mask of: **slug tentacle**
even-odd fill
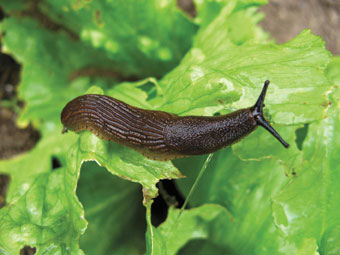
[[[263,115],[264,100],[269,83],[267,80],[257,101],[253,107],[241,109],[225,115],[212,117],[198,116],[187,116],[181,117],[167,112],[147,110],[131,106],[123,102],[109,96],[90,94],[78,97],[69,102],[64,108],[61,115],[61,120],[64,126],[62,134],[69,130],[77,132],[84,130],[88,130],[103,139],[115,142],[133,149],[154,160],[167,160],[194,155],[199,155],[213,152],[237,142],[255,130],[260,125],[266,129],[287,148],[290,147],[271,126],[265,119]]]
[[[263,127],[273,135],[276,139],[280,141],[282,145],[286,148],[289,148],[289,144],[284,141],[283,139],[275,130],[265,119],[263,113],[264,101],[267,90],[268,87],[270,82],[267,79],[264,84],[264,86],[260,95],[257,101],[253,107],[251,108],[252,114],[257,124]]]

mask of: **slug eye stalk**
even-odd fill
[[[264,86],[260,95],[256,103],[255,104],[251,109],[252,114],[257,124],[263,127],[273,135],[285,148],[289,148],[290,145],[286,142],[283,139],[275,130],[265,119],[263,113],[264,101],[267,90],[268,87],[270,82],[267,79],[264,84]]]

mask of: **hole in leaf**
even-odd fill
[[[162,222],[164,222],[167,216],[168,208],[168,206],[162,196],[161,194],[154,199],[151,210],[151,219],[152,223],[155,227],[159,226]]]
[[[296,174],[295,169],[294,167],[291,172],[292,176],[297,176],[297,172]]]
[[[14,99],[16,95],[16,88],[19,83],[20,79],[20,71],[21,67],[15,60],[12,56],[6,54],[0,53],[0,73],[1,77],[0,84],[0,98],[3,99],[7,100]],[[1,12],[0,15],[1,17]]]
[[[20,75],[21,67],[12,56],[0,52],[0,100],[3,104],[0,108],[0,135],[1,139],[0,148],[0,159],[6,159],[23,152],[31,149],[37,142],[40,138],[40,134],[30,125],[24,129],[17,127],[16,119],[18,110],[24,106],[17,98],[17,86],[20,81]],[[0,8],[0,19],[3,13]],[[1,42],[0,47],[1,49]]]
[[[157,226],[164,222],[167,216],[169,206],[174,206],[177,208],[181,208],[184,203],[184,199],[183,197],[178,190],[173,180],[162,180],[156,185],[158,186],[160,195],[155,199],[153,204],[152,205],[152,212],[151,214],[152,218],[151,218],[153,226]]]
[[[52,157],[52,161],[51,159],[52,163],[52,169],[56,169],[61,167],[62,166],[60,161],[57,157],[53,156]]]
[[[296,132],[296,139],[295,141],[299,150],[302,150],[303,142],[304,142],[307,135],[308,129],[309,124],[305,124],[303,127],[296,129],[295,134]]]
[[[155,86],[152,82],[148,82],[138,87],[139,88],[145,92],[148,96],[147,100],[149,100],[153,98],[157,95],[157,91]]]
[[[199,254],[212,254],[216,255],[221,254],[232,254],[232,252],[224,247],[212,242],[213,241],[202,239],[198,239],[196,240],[192,240],[187,243],[184,247],[179,250],[178,254],[184,255]],[[213,251],[213,253],[210,252]]]
[[[0,21],[4,19],[5,15],[5,14],[1,6],[0,7]]]
[[[177,0],[177,4],[179,8],[180,8],[192,17],[196,17],[197,13],[195,4],[193,0]]]
[[[5,200],[7,192],[10,179],[10,177],[8,175],[0,174],[0,208],[2,208],[6,204]]]
[[[20,251],[20,255],[33,255],[36,253],[36,249],[34,246],[33,248],[27,245],[25,246]]]

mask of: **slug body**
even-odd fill
[[[77,132],[87,129],[102,139],[112,141],[134,149],[149,158],[156,160],[167,160],[194,155],[199,155],[213,152],[237,142],[255,130],[258,125],[262,126],[275,136],[287,149],[289,146],[270,125],[263,117],[263,103],[269,81],[266,81],[260,96],[256,104],[252,107],[239,110],[226,115],[213,117],[195,116],[189,116],[181,117],[177,115],[165,112],[140,109],[129,105],[121,101],[108,96],[89,94],[78,97],[69,102],[62,111],[61,120],[64,126],[63,133],[69,130]]]

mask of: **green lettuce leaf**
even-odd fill
[[[93,84],[93,80],[101,83],[103,88],[110,87],[122,79],[135,79],[150,76],[161,77],[178,64],[180,60],[191,45],[193,36],[198,27],[181,13],[174,0],[154,1],[142,1],[137,4],[133,1],[111,1],[107,3],[94,1],[45,1],[5,1],[3,8],[11,15],[2,22],[0,29],[6,35],[2,39],[2,44],[6,52],[14,56],[23,66],[19,96],[26,103],[25,110],[21,113],[20,120],[23,126],[32,120],[37,124],[41,121],[48,121],[59,122],[59,114],[65,104],[71,99],[85,92],[87,88]],[[83,76],[93,76],[93,79],[79,79]],[[102,81],[105,77],[112,81]]]
[[[144,236],[146,227],[145,220],[145,209],[142,205],[142,197],[139,185],[121,179],[111,174],[104,168],[99,166],[94,162],[87,162],[82,166],[77,188],[77,194],[81,203],[83,204],[85,212],[85,216],[89,223],[86,232],[80,237],[80,246],[86,254],[110,254],[114,251],[115,254],[142,254],[145,250]]]
[[[176,169],[170,161],[156,161],[149,159],[129,148],[107,141],[103,141],[96,136],[87,131],[80,134],[79,140],[74,144],[70,150],[70,159],[71,165],[67,166],[71,169],[80,168],[82,162],[94,160],[100,165],[105,167],[110,172],[124,179],[139,183],[143,185],[143,192],[145,203],[150,199],[154,198],[158,193],[157,189],[155,185],[160,179],[170,179],[183,177],[180,172]]]
[[[223,207],[215,204],[206,204],[200,207],[184,211],[179,218],[180,209],[169,208],[168,216],[165,222],[156,228],[151,223],[150,218],[150,214],[147,214],[148,229],[147,234],[147,250],[146,254],[160,254],[175,255],[182,246],[190,240],[199,239],[204,239],[211,235],[209,225],[218,220],[216,219],[228,220],[229,214]]]
[[[271,83],[266,100],[267,109],[272,121],[279,124],[299,124],[319,120],[324,117],[327,104],[325,95],[329,88],[329,83],[323,72],[329,62],[329,54],[324,48],[324,43],[320,38],[313,35],[308,31],[304,31],[292,41],[282,45],[267,44],[263,45],[255,44],[237,46],[225,44],[221,44],[220,48],[216,47],[207,55],[199,48],[193,48],[184,59],[181,65],[163,79],[161,84],[163,89],[164,101],[160,107],[161,109],[187,115],[198,112],[191,110],[196,108],[213,107],[215,111],[225,108],[234,109],[249,107],[255,103],[265,80],[270,79]],[[215,43],[216,37],[210,37],[211,43]]]
[[[326,118],[319,122],[310,124],[306,140],[303,146],[304,160],[304,164],[296,172],[296,178],[290,183],[279,193],[274,196],[273,201],[273,214],[277,225],[281,233],[290,245],[296,247],[297,251],[301,249],[308,243],[313,244],[317,244],[317,250],[322,254],[335,254],[339,253],[340,241],[339,239],[340,223],[338,216],[340,212],[340,197],[337,188],[340,184],[339,172],[340,170],[338,153],[340,146],[340,137],[337,131],[340,127],[340,89],[336,86],[332,92],[328,95],[329,101],[329,105]],[[340,68],[339,61],[335,60],[330,67],[329,73],[331,79],[337,84],[336,78],[340,77]]]
[[[339,127],[340,114],[339,110],[340,94],[337,86],[340,69],[339,62],[335,58],[327,69],[328,76],[334,85],[328,95],[330,101],[326,110],[327,117],[320,121],[309,124],[306,140],[302,144],[302,151],[298,152],[296,145],[291,149],[299,154],[290,161],[288,159],[293,153],[274,149],[263,136],[251,139],[243,144],[250,147],[242,150],[242,144],[221,151],[215,154],[211,163],[199,183],[190,201],[190,205],[195,207],[207,203],[217,203],[226,208],[232,215],[232,221],[224,221],[212,226],[214,235],[209,237],[207,241],[199,243],[199,254],[207,254],[215,249],[225,251],[220,253],[235,254],[308,254],[337,254],[339,245],[338,241],[339,229],[339,198],[337,189],[340,179],[338,178],[339,162],[337,153],[340,145],[340,139],[336,131]],[[178,160],[174,163],[188,178],[176,181],[184,194],[188,194],[189,190],[197,175],[195,171],[202,165],[204,157]],[[252,156],[256,161],[243,161],[233,155],[234,150],[238,154]],[[181,250],[181,254],[191,254],[197,249],[190,243]],[[296,139],[293,125],[290,129],[292,140]],[[291,162],[291,170],[287,173],[286,162]]]
[[[326,72],[327,76],[330,80],[333,83],[337,86],[340,85],[340,56],[333,56],[332,60],[327,67]]]
[[[280,252],[280,248],[282,240],[278,232],[276,231],[271,208],[271,199],[272,195],[277,193],[289,181],[280,162],[274,159],[265,159],[261,161],[243,161],[234,155],[230,147],[215,153],[209,165],[197,186],[189,202],[190,207],[196,207],[208,203],[215,203],[221,205],[231,214],[227,220],[222,218],[210,225],[212,235],[208,236],[207,241],[203,241],[200,245],[202,250],[212,246],[224,250],[226,254],[250,254],[254,255],[259,254],[263,255],[270,254],[289,254],[289,252]],[[202,157],[177,160],[175,165],[188,177],[185,179],[176,181],[185,197],[197,176],[197,172],[206,157]],[[192,254],[194,248],[189,243],[188,247],[184,247],[185,254]]]
[[[84,218],[83,208],[75,195],[75,190],[77,183],[79,169],[69,169],[65,167],[66,159],[64,153],[75,140],[76,136],[74,135],[67,137],[61,136],[60,131],[43,134],[44,138],[36,146],[32,151],[7,161],[0,161],[0,172],[7,173],[10,177],[10,184],[6,199],[6,206],[0,210],[0,250],[2,254],[19,254],[19,251],[27,245],[37,248],[37,254],[83,254],[79,247],[79,237],[85,231],[87,223]],[[52,169],[52,155],[60,160],[62,167],[54,169]]]
[[[125,74],[141,76],[143,77],[150,76],[160,77],[177,65],[181,58],[191,46],[193,36],[196,32],[197,28],[178,8],[175,0],[145,0],[136,2],[132,0],[123,0],[102,2],[94,1],[55,1],[47,0],[41,7],[49,11],[52,6],[53,13],[49,12],[52,17],[59,23],[63,24],[72,30],[77,32],[81,40],[92,47],[98,49],[105,51],[107,57],[116,63],[116,70]]]
[[[84,93],[89,85],[88,79],[76,80],[70,83],[69,75],[73,72],[93,63],[101,63],[106,66],[110,65],[103,52],[99,52],[77,41],[70,40],[66,35],[52,32],[43,28],[34,20],[27,18],[18,19],[12,17],[4,20],[1,24],[1,30],[7,34],[2,41],[6,52],[14,56],[22,66],[21,81],[18,91],[19,98],[25,101],[25,106],[24,111],[20,113],[19,120],[23,126],[32,120],[37,127],[43,122],[51,122],[55,125],[60,123],[60,113],[62,109],[69,100]],[[26,37],[26,41],[21,39]]]
[[[198,15],[192,22],[178,10],[174,0],[132,1],[37,1],[39,10],[59,29],[47,29],[45,24],[23,13],[33,2],[5,1],[3,7],[10,16],[0,23],[4,51],[14,56],[23,66],[19,96],[27,104],[19,119],[23,125],[31,121],[42,131],[42,138],[32,151],[8,161],[0,161],[0,172],[9,174],[11,179],[5,207],[0,210],[0,253],[17,254],[26,245],[37,248],[37,254],[83,254],[82,248],[87,254],[132,253],[139,253],[146,248],[147,254],[233,254],[312,254],[318,251],[327,254],[336,254],[338,245],[336,237],[339,233],[337,188],[338,183],[336,154],[340,143],[336,131],[339,125],[339,63],[336,58],[329,66],[330,54],[325,50],[323,41],[306,30],[291,41],[281,45],[268,41],[268,37],[256,24],[263,16],[256,10],[265,0],[197,1]],[[100,139],[89,132],[61,135],[60,113],[66,102],[83,93],[104,93],[138,107],[168,111],[182,115],[206,115],[221,114],[254,105],[266,79],[271,81],[266,100],[265,116],[292,146],[288,152],[264,130],[260,128],[247,138],[231,148],[217,152],[190,201],[191,210],[185,210],[177,221],[178,210],[170,208],[166,222],[156,228],[151,223],[151,201],[158,193],[155,184],[161,179],[173,179],[182,177],[179,168],[188,178],[176,182],[183,194],[187,194],[205,157],[194,157],[175,161],[175,166],[170,162],[158,162],[146,159],[135,151]],[[51,161],[54,156],[62,163],[60,168],[52,169]],[[300,138],[298,133],[305,125],[307,138]],[[122,79],[135,80],[145,77],[142,81],[118,83]],[[146,244],[144,246],[141,234],[146,229]],[[106,172],[93,162],[83,164],[87,161],[94,161],[106,168]],[[145,211],[142,207],[142,199],[147,210],[145,225]],[[192,48],[182,59],[192,43]],[[116,176],[132,181],[119,180]]]

